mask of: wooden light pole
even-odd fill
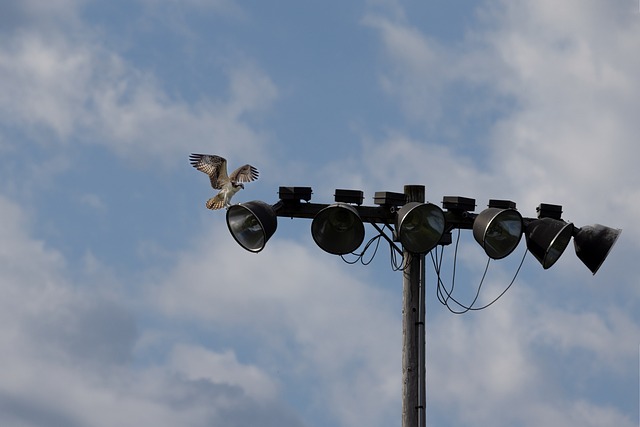
[[[403,325],[402,329],[403,339],[402,362],[402,427],[426,427],[426,372],[425,347],[426,341],[425,318],[425,254],[416,254],[403,249],[403,256],[405,260],[405,267],[403,271]],[[425,186],[404,186],[405,193],[407,202],[418,202],[423,203],[425,199]]]

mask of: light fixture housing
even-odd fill
[[[306,203],[310,201],[312,196],[312,188],[308,187],[290,186],[291,187],[280,186],[279,189],[279,198],[284,202],[299,202],[303,199]]]
[[[358,190],[340,189],[335,190],[334,198],[335,202],[349,203],[351,204],[362,205],[364,199],[364,195],[363,191]]]
[[[538,218],[550,218],[558,220],[561,220],[562,210],[562,205],[558,205],[545,203],[540,203],[536,210],[538,214]]]
[[[274,207],[262,201],[252,201],[244,203],[230,206],[226,214],[227,225],[234,239],[246,250],[256,253],[262,250],[271,236],[275,233],[277,226],[277,216]]]
[[[514,209],[503,209],[495,207],[490,207],[481,212],[475,219],[473,225],[473,234],[475,239],[483,248],[488,256],[493,259],[500,259],[505,257],[511,253],[518,245],[522,236],[523,226],[523,221],[522,217],[518,211]]]
[[[406,202],[406,197],[407,197],[404,193],[388,192],[375,192],[374,197],[374,203],[381,206],[389,206],[396,207],[404,205]]]
[[[426,253],[433,249],[440,241],[445,231],[446,223],[444,214],[441,208],[434,204],[429,203],[409,202],[400,208],[396,217],[396,229],[397,239],[401,242],[404,249],[413,253]]]
[[[364,239],[365,232],[363,223],[356,209],[347,203],[337,202],[319,211],[312,221],[311,228],[312,237],[318,246],[326,252],[337,255],[344,255],[355,251],[361,244]]]
[[[449,211],[460,212],[471,212],[475,210],[476,204],[476,200],[472,198],[463,197],[459,196],[444,196],[442,202],[443,208]]]
[[[593,275],[595,275],[621,234],[622,229],[616,229],[598,224],[594,224],[575,229],[574,234],[574,243],[576,254],[581,261],[589,268]]]
[[[543,218],[533,220],[525,225],[525,236],[528,249],[541,264],[545,270],[550,268],[560,257],[568,245],[574,230],[573,224],[549,217],[541,217]]]

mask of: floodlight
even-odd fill
[[[235,240],[246,250],[256,253],[261,251],[264,247],[266,243],[276,230],[277,226],[277,218],[275,210],[271,205],[260,201],[251,201],[244,203],[230,206],[226,215],[227,224],[230,231]]]
[[[608,255],[611,249],[617,240],[622,230],[611,228],[598,224],[588,226],[584,226],[574,231],[574,242],[576,254],[581,261],[585,264],[594,275],[598,270]]]
[[[493,259],[500,259],[505,257],[511,253],[517,246],[522,236],[523,224],[522,217],[519,212],[514,209],[503,209],[494,207],[490,207],[479,214],[475,219],[473,225],[473,234],[475,239],[483,248],[489,257]]]
[[[526,225],[525,229],[525,233],[527,248],[542,265],[544,269],[550,268],[559,258],[566,248],[571,238],[574,229],[573,224],[549,217],[542,218],[533,220]]]
[[[365,232],[363,223],[356,209],[352,206],[348,204],[339,202],[331,205],[319,211],[312,221],[311,230],[314,241],[325,251],[337,255],[342,255],[350,253],[356,250],[360,245],[364,239]]]
[[[445,219],[443,211],[436,205],[429,203],[410,202],[402,206],[398,213],[396,219],[396,231],[398,240],[402,243],[404,249],[413,253],[427,253],[436,246],[443,236],[445,229]]]

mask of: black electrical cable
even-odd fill
[[[509,284],[494,300],[487,304],[481,307],[474,308],[470,308],[470,310],[474,311],[478,311],[486,308],[492,305],[493,304],[500,298],[504,295],[513,284],[523,264],[526,257],[528,251],[526,249],[523,255],[523,256],[514,276]]]
[[[453,295],[455,285],[455,281],[457,262],[457,256],[460,238],[460,230],[458,230],[454,252],[454,256],[452,273],[451,290],[447,289],[442,280],[441,272],[442,264],[444,257],[444,247],[442,245],[439,256],[437,250],[430,252],[431,257],[437,277],[437,283],[436,292],[438,300],[441,304],[445,305],[450,312],[454,314],[463,314],[469,311],[477,311],[482,310],[492,305],[506,293],[514,283],[526,257],[527,251],[526,249],[519,265],[510,283],[495,299],[481,307],[474,307],[479,297],[480,292],[487,274],[491,259],[492,258],[488,258],[486,266],[474,297],[470,304],[466,305],[458,301]],[[350,253],[356,257],[352,262],[346,259],[344,255],[340,256],[345,263],[353,265],[360,261],[365,266],[370,264],[377,254],[379,247],[381,238],[389,239],[382,229],[379,234],[370,239],[360,253]],[[409,261],[403,254],[399,263],[397,258],[396,247],[389,241],[391,264],[393,271],[402,270],[404,275],[406,265]],[[365,261],[364,257],[375,241],[375,246],[369,259]],[[457,310],[450,306],[450,302],[454,303],[463,310]]]
[[[441,304],[446,305],[446,302],[442,294],[441,285],[442,282],[440,274],[443,257],[444,245],[440,251],[440,257],[438,257],[438,253],[439,252],[435,251],[435,257],[433,251],[430,253],[432,261],[437,277],[437,281],[436,292],[438,300]]]
[[[526,249],[519,265],[512,279],[509,284],[495,299],[481,307],[473,307],[476,303],[487,273],[491,258],[489,258],[475,296],[472,302],[468,306],[460,302],[453,296],[453,292],[455,284],[455,269],[456,265],[458,244],[460,233],[458,230],[458,239],[456,245],[454,257],[453,276],[451,290],[448,291],[441,278],[441,264],[443,259],[442,250],[439,258],[437,252],[435,255],[431,254],[433,263],[437,276],[437,297],[439,302],[447,307],[449,311],[455,314],[463,314],[469,311],[478,311],[486,308],[490,306],[503,296],[512,285],[517,277],[526,257],[527,251]],[[451,307],[450,302],[451,301],[463,309],[457,310]]]
[[[350,265],[356,264],[359,260],[362,255],[362,254],[351,253],[351,255],[357,256],[356,257],[356,259],[352,261],[349,260],[345,258],[345,255],[340,255],[341,259],[346,263]]]
[[[397,271],[404,270],[405,261],[404,259],[404,255],[400,255],[400,261],[398,261],[398,255],[397,253],[391,245],[389,245],[391,254],[390,256],[391,258],[391,265],[392,271]]]
[[[370,264],[375,256],[376,256],[382,236],[378,235],[373,238],[369,240],[369,241],[365,246],[363,250],[362,255],[360,259],[361,263],[366,266]],[[369,260],[365,262],[364,260],[364,256],[366,252],[375,240],[376,244],[376,245],[372,255],[371,256]]]
[[[447,291],[447,290],[441,278],[441,267],[444,256],[443,258],[444,246],[441,250],[441,254],[438,262],[436,252],[436,259],[435,261],[432,253],[432,262],[434,263],[434,267],[436,271],[438,280],[437,285],[437,296],[440,303],[448,307],[448,300],[452,298],[452,294],[455,286],[455,280],[457,260],[457,254],[459,245],[460,235],[460,229],[458,231],[454,253],[453,269],[451,291]],[[455,299],[454,302],[459,303]],[[444,295],[444,294],[446,294],[446,299]]]
[[[469,311],[474,310],[473,306],[476,302],[478,298],[483,284],[487,273],[491,258],[488,258],[486,266],[480,282],[477,289],[476,293],[472,302],[467,306],[461,303],[456,299],[445,289],[447,296],[446,305],[450,312],[454,314],[464,314]],[[449,300],[453,301],[457,305],[463,309],[459,311],[452,308],[449,304]]]
[[[343,261],[348,264],[352,265],[360,262],[365,266],[371,263],[373,259],[377,253],[379,247],[379,243],[382,236],[380,235],[376,235],[368,241],[363,250],[359,253],[355,253],[353,252],[350,254],[356,257],[353,261],[348,260],[344,255],[340,255]],[[375,248],[369,260],[365,261],[364,257],[366,253],[372,245],[375,240],[376,244]]]

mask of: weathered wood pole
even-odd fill
[[[425,312],[425,254],[413,254],[403,248],[405,263],[403,274],[403,340],[402,363],[403,382],[402,389],[402,427],[426,427],[426,366],[425,353],[426,349]],[[425,202],[425,187],[417,185],[408,185],[403,188],[406,196],[406,202]]]

